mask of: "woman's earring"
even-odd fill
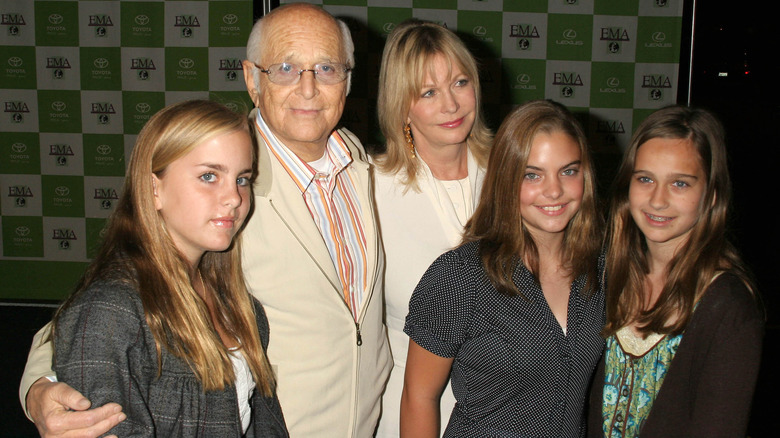
[[[406,142],[411,154],[411,157],[414,158],[416,157],[415,150],[410,124],[408,123],[404,126],[404,131]]]

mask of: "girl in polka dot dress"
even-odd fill
[[[675,106],[656,111],[637,128],[617,175],[608,230],[607,275],[607,350],[596,374],[590,401],[589,435],[595,437],[744,437],[760,360],[763,319],[756,302],[752,286],[739,257],[724,235],[730,191],[724,132],[716,117],[704,110]]]
[[[444,437],[585,437],[584,407],[589,380],[603,350],[604,299],[600,284],[601,264],[599,260],[601,238],[594,196],[594,175],[582,129],[569,111],[550,101],[531,101],[510,113],[498,131],[489,161],[481,198],[472,219],[468,222],[462,245],[438,257],[422,278],[411,297],[405,329],[410,338],[401,406],[401,437],[439,437],[439,398],[449,376],[456,401]]]

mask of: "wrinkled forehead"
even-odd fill
[[[310,17],[285,16],[274,19],[265,30],[264,47],[261,56],[264,63],[288,62],[308,65],[320,62],[346,62],[346,55],[343,50],[343,45],[340,29],[334,20],[326,16],[306,14]]]

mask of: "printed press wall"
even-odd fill
[[[240,69],[253,16],[252,0],[184,1],[0,0],[0,100],[3,106],[0,123],[0,300],[61,300],[72,287],[96,248],[101,231],[121,189],[125,165],[138,131],[154,112],[166,105],[189,98],[212,98],[241,109],[249,106]],[[636,125],[653,110],[676,102],[683,29],[683,0],[310,0],[349,23],[355,43],[356,61],[352,90],[341,122],[363,139],[369,151],[381,151],[382,140],[375,117],[378,70],[385,38],[397,23],[412,17],[436,21],[457,32],[479,59],[484,111],[494,130],[511,107],[531,99],[554,99],[579,115],[599,160],[616,160]]]

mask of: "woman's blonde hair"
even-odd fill
[[[110,217],[100,251],[88,268],[75,291],[62,306],[55,317],[72,302],[73,298],[100,278],[118,278],[131,284],[136,288],[143,304],[146,320],[155,339],[158,352],[158,371],[161,366],[161,347],[188,362],[206,390],[222,390],[236,381],[228,350],[215,330],[206,303],[193,288],[186,259],[176,248],[154,203],[153,174],[161,178],[169,165],[191,151],[200,144],[216,136],[249,129],[246,116],[236,113],[213,101],[193,100],[168,106],[153,116],[140,132],[130,158],[122,194],[114,212]],[[260,339],[253,305],[244,280],[240,257],[240,234],[228,250],[220,252],[205,252],[199,266],[205,288],[213,293],[214,316],[229,335],[239,343],[258,387],[265,395],[271,395],[274,387],[274,378]]]
[[[606,241],[608,249],[606,258],[607,286],[607,322],[603,333],[607,337],[629,323],[638,322],[638,329],[646,335],[653,332],[675,335],[681,333],[687,325],[695,306],[717,272],[727,270],[737,275],[753,290],[752,281],[737,252],[726,238],[727,215],[731,196],[731,184],[728,170],[725,134],[722,125],[713,114],[706,110],[681,106],[670,106],[654,112],[639,125],[625,153],[614,182]],[[645,278],[649,271],[646,240],[631,216],[629,205],[629,192],[638,148],[653,138],[680,139],[689,140],[697,152],[700,164],[706,177],[706,188],[700,204],[700,217],[691,230],[687,241],[677,252],[669,263],[666,284],[653,307],[645,309]]]
[[[387,173],[396,173],[403,170],[406,174],[404,182],[410,187],[416,187],[416,178],[420,163],[411,157],[404,133],[404,129],[410,108],[419,96],[427,73],[431,73],[434,56],[441,55],[445,58],[450,68],[454,62],[470,80],[475,92],[476,102],[476,117],[466,144],[480,166],[486,167],[493,134],[487,127],[481,114],[481,94],[477,64],[474,58],[464,44],[454,33],[442,26],[431,22],[412,19],[400,23],[387,38],[384,49],[379,79],[378,104],[378,116],[381,129],[386,141],[386,152],[375,159],[381,170]]]
[[[520,194],[534,138],[541,133],[549,134],[561,132],[571,137],[578,146],[581,154],[580,167],[584,182],[583,196],[580,207],[565,229],[561,255],[563,266],[570,268],[574,278],[585,274],[587,281],[582,293],[586,295],[597,289],[599,283],[597,262],[601,243],[601,219],[596,210],[595,178],[586,138],[578,121],[564,106],[547,100],[535,100],[518,107],[508,114],[498,131],[491,152],[480,200],[475,212],[466,226],[463,242],[480,241],[480,256],[488,277],[499,292],[509,295],[521,294],[511,277],[519,264],[525,263],[530,271],[538,276],[539,272],[538,250],[524,222],[520,207]]]

